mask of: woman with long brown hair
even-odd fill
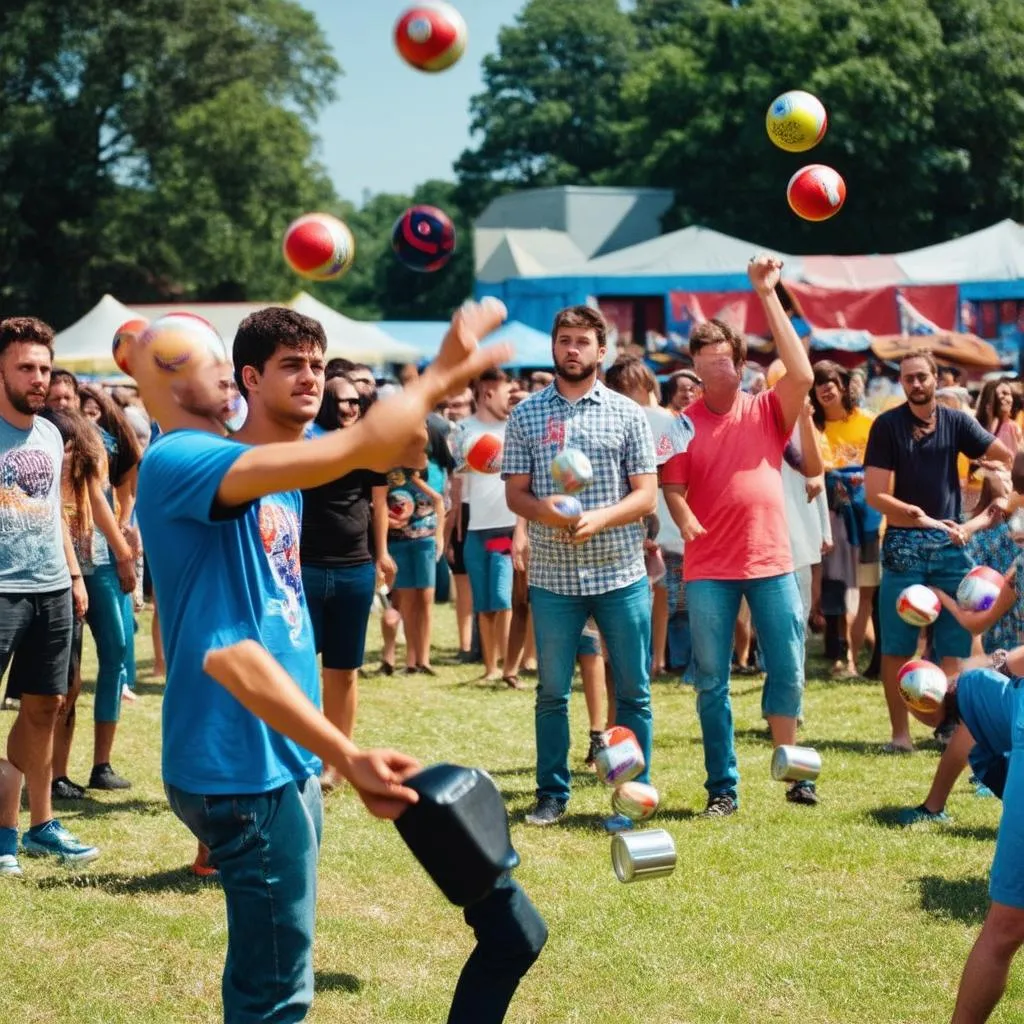
[[[1009,382],[1005,380],[993,380],[985,383],[978,398],[976,417],[979,423],[1005,445],[1012,453],[1020,450],[1023,441],[1021,430],[1015,419],[1020,409],[1020,403]]]

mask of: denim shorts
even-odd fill
[[[479,530],[466,533],[464,552],[464,560],[472,591],[474,613],[488,613],[510,610],[512,601],[512,586],[513,570],[511,552],[511,530]]]
[[[389,541],[389,552],[398,567],[394,586],[396,590],[409,589],[432,589],[436,586],[437,571],[435,537],[431,537]]]
[[[303,588],[313,627],[316,651],[322,654],[323,668],[335,670],[351,670],[360,668],[364,660],[368,620],[375,592],[376,568],[373,562],[366,562],[358,565],[330,567],[304,564],[302,568]]]
[[[932,586],[954,596],[962,579],[972,567],[972,560],[965,550],[952,544],[942,531],[918,529],[890,528],[884,538],[881,555],[882,571],[878,605],[881,624],[881,652],[888,656],[911,657],[916,650],[920,629],[903,621],[895,610],[900,592],[912,584]],[[936,659],[969,657],[971,648],[971,636],[944,608],[933,626],[933,645]]]

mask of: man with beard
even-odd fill
[[[691,622],[698,708],[704,749],[708,818],[732,815],[738,808],[738,772],[729,688],[733,633],[742,598],[747,600],[765,662],[766,674],[762,706],[774,746],[794,744],[801,707],[804,673],[804,615],[790,547],[781,470],[784,452],[814,379],[808,356],[776,293],[782,265],[778,258],[762,255],[750,260],[749,280],[760,299],[785,372],[777,384],[754,395],[741,391],[741,376],[746,357],[746,340],[727,324],[713,319],[697,326],[689,339],[695,369],[703,384],[702,398],[686,410],[696,432],[687,450],[665,464],[661,473],[668,507],[686,542],[684,573]],[[812,782],[791,784],[786,798],[801,805],[818,803]]]
[[[864,459],[867,502],[886,517],[887,527],[881,550],[882,573],[879,594],[881,629],[882,675],[891,726],[891,740],[883,749],[894,754],[913,751],[906,708],[900,696],[897,677],[901,665],[915,653],[920,629],[903,621],[895,610],[899,593],[910,584],[925,584],[953,594],[972,564],[963,546],[967,537],[958,527],[962,510],[957,458],[961,452],[971,460],[987,459],[1008,470],[1013,457],[1007,448],[966,412],[936,403],[937,365],[931,353],[922,349],[905,354],[900,364],[900,380],[908,402],[879,415],[871,426]],[[971,636],[945,609],[932,627],[934,657],[948,674],[955,674],[960,659],[970,656]]]
[[[52,816],[51,789],[54,726],[67,688],[74,617],[83,618],[88,604],[81,573],[62,514],[61,489],[63,442],[56,426],[36,416],[44,409],[51,375],[54,331],[34,318],[12,318],[0,322],[0,546],[0,674],[13,656],[12,684],[21,697],[19,712],[8,738],[6,759],[0,759],[0,876],[21,876],[17,853],[19,803],[23,780],[28,790],[31,826],[22,838],[22,851],[33,856],[51,855],[68,864],[80,865],[96,859],[100,851],[79,841]]]
[[[592,615],[607,645],[616,684],[616,722],[635,732],[647,763],[640,781],[649,781],[652,738],[650,691],[650,600],[644,560],[645,529],[640,521],[656,509],[657,479],[652,433],[641,408],[629,399],[608,389],[596,376],[606,351],[606,324],[600,313],[583,305],[559,311],[551,331],[556,380],[512,409],[506,428],[503,467],[508,508],[527,521],[531,553],[528,569],[539,669],[535,717],[537,752],[537,803],[525,821],[539,826],[552,824],[564,815],[570,794],[568,702],[580,634]],[[550,471],[553,458],[568,448],[584,453],[593,467],[593,482],[578,495],[584,514],[575,520],[559,511],[559,495]],[[630,819],[617,815],[605,822],[611,832],[629,827]]]

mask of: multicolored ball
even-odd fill
[[[468,437],[464,443],[465,463],[470,469],[483,474],[495,474],[501,472],[503,449],[503,443],[501,438],[493,434],[487,433],[480,433]]]
[[[561,495],[554,503],[554,507],[559,513],[567,518],[573,519],[577,519],[581,517],[583,513],[583,509],[581,503],[576,497],[569,495]]]
[[[593,469],[589,459],[581,450],[567,447],[557,454],[551,463],[550,472],[555,487],[564,494],[576,494],[582,491],[593,482]]]
[[[322,281],[334,279],[349,271],[355,256],[355,240],[349,228],[338,218],[326,213],[309,213],[294,220],[287,228],[283,239],[282,250],[285,261],[296,274],[309,280]]]
[[[406,210],[397,220],[392,230],[392,248],[399,261],[409,269],[418,272],[432,272],[440,269],[449,261],[456,249],[456,233],[451,219],[440,209],[427,205],[416,205]]]
[[[802,168],[793,175],[787,186],[787,200],[793,212],[803,219],[813,222],[820,222],[830,218],[840,211],[845,202],[847,193],[845,181],[834,169],[822,164],[812,164]]]
[[[948,680],[940,667],[926,660],[910,660],[902,666],[898,673],[897,679],[900,695],[909,708],[919,712],[926,713],[934,711],[942,704],[948,689]]]
[[[611,801],[614,812],[625,816],[636,822],[647,820],[656,812],[659,802],[659,795],[656,789],[651,785],[635,781],[628,781],[617,786],[613,792]]]
[[[929,588],[921,584],[912,584],[904,589],[897,598],[896,609],[901,619],[913,626],[922,628],[935,622],[941,612],[941,603],[933,591]]]
[[[642,773],[645,767],[644,757],[634,732],[623,726],[614,726],[601,735],[601,746],[595,756],[595,766],[599,779],[605,784],[615,786],[632,780]]]
[[[992,607],[1005,583],[1004,577],[994,570],[983,566],[978,566],[971,570],[963,579],[957,589],[956,597],[958,605],[965,611],[976,612],[986,611]]]
[[[214,326],[204,318],[189,312],[181,311],[168,314],[153,322],[138,339],[138,349],[149,353],[157,367],[168,372],[179,372],[193,364],[200,355],[207,353],[211,355],[219,362],[226,362],[230,359],[226,345]]]
[[[115,333],[112,344],[112,354],[114,362],[123,373],[131,375],[130,361],[134,345],[149,326],[149,320],[144,318],[136,318],[127,321],[120,326]]]
[[[796,153],[810,150],[821,141],[827,130],[827,114],[823,104],[812,94],[802,90],[792,90],[779,95],[769,107],[766,116],[766,130],[771,141],[784,151]]]
[[[410,66],[425,72],[437,72],[445,70],[455,64],[465,52],[468,33],[465,21],[456,8],[449,3],[438,1],[419,3],[407,9],[399,18],[394,28],[394,42],[399,54]]]

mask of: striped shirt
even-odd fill
[[[504,479],[517,475],[530,475],[533,496],[544,498],[558,493],[549,470],[553,459],[563,449],[576,448],[590,459],[594,475],[592,484],[577,496],[585,511],[615,505],[631,492],[629,477],[657,473],[652,431],[640,406],[597,381],[591,391],[573,403],[561,395],[554,383],[513,407],[506,429],[502,469]],[[530,543],[529,584],[569,596],[594,596],[625,587],[644,577],[644,524],[639,521],[603,530],[581,544],[572,543],[570,533],[535,522],[527,524]]]

